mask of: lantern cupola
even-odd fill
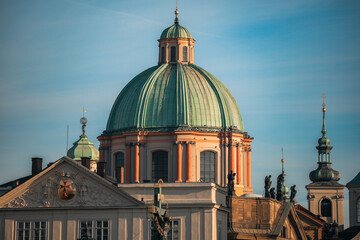
[[[159,40],[158,39],[159,45],[159,59],[158,64],[160,65],[166,63],[182,63],[187,64],[189,63],[194,64],[194,43],[195,41],[188,30],[180,25],[178,17],[179,12],[176,7],[175,14],[175,20],[173,25],[165,29],[162,33]]]

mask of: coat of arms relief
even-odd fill
[[[44,207],[57,207],[90,206],[116,206],[123,204],[116,195],[110,194],[93,180],[83,175],[66,168],[55,171],[49,176],[45,177],[45,174],[43,180],[32,186],[22,194],[3,206],[5,208],[21,208]]]

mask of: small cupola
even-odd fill
[[[80,120],[80,122],[82,125],[82,133],[77,141],[73,143],[73,145],[67,152],[67,156],[71,158],[81,164],[84,158],[89,159],[90,161],[90,170],[92,171],[96,171],[97,169],[97,163],[99,160],[99,151],[95,148],[93,143],[88,139],[85,133],[85,129],[87,122],[87,118],[83,116]],[[87,110],[82,110],[85,111]]]
[[[194,53],[193,55],[194,47],[194,43],[195,41],[188,30],[180,25],[178,17],[179,12],[176,7],[175,14],[175,20],[173,25],[165,29],[162,33],[159,40],[159,59],[158,63],[159,65],[167,63],[182,63],[187,64],[189,63],[194,64]]]

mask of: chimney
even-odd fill
[[[35,175],[41,172],[42,170],[42,163],[43,159],[41,158],[32,158],[32,175]]]
[[[105,177],[106,175],[106,162],[98,162],[97,165],[97,174],[102,177]]]
[[[81,157],[81,163],[82,165],[90,170],[90,158],[88,157]]]

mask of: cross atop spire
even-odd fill
[[[178,1],[176,0],[176,4],[175,17],[175,24],[179,24],[179,22],[178,17],[177,17],[179,13],[178,8]]]
[[[322,96],[323,100],[323,104],[322,105],[323,109],[322,107],[323,117],[323,122],[322,131],[321,131],[323,135],[324,138],[326,135],[325,120],[325,114],[326,110],[325,105],[326,107],[325,100],[326,96],[324,92],[323,94]]]
[[[284,164],[285,160],[283,156],[283,147],[281,148],[282,154],[282,159],[281,157],[282,167],[282,174],[284,174]]]
[[[324,92],[322,96],[323,100],[323,104],[322,105],[324,113],[326,110],[325,106],[326,108],[325,100],[326,96]]]
[[[84,109],[84,105],[82,110],[81,110],[83,113],[83,118],[85,113],[86,112],[88,111]]]

